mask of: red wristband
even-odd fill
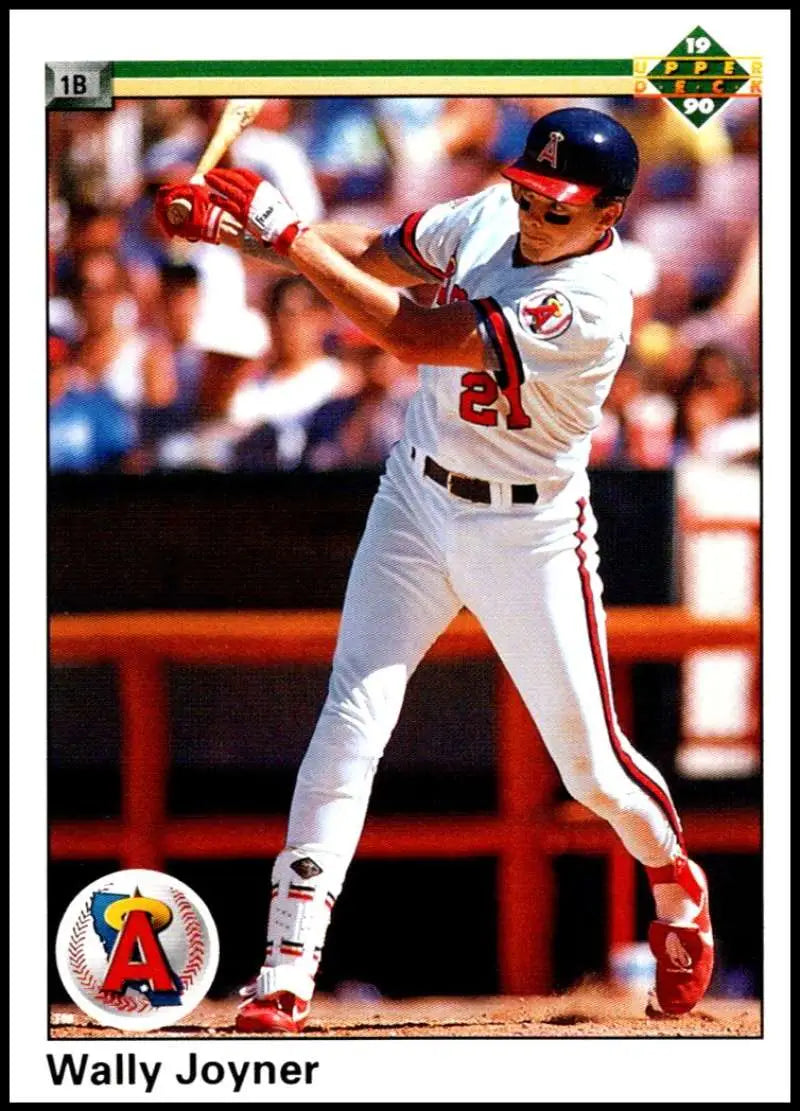
[[[289,248],[297,236],[307,229],[308,226],[298,221],[287,226],[279,236],[273,241],[272,246],[276,253],[282,256],[288,255]]]

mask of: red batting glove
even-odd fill
[[[216,168],[205,176],[210,189],[212,201],[222,206],[226,212],[253,235],[282,255],[287,254],[295,237],[306,229],[294,210],[275,186],[248,169],[221,170]]]
[[[223,208],[212,201],[208,188],[203,185],[186,184],[175,186],[162,186],[158,192],[155,204],[155,212],[160,228],[168,238],[178,237],[193,242],[202,241],[216,244],[220,242],[222,220],[225,214]],[[168,211],[171,204],[178,199],[187,201],[191,206],[180,223],[174,223],[170,220]]]
[[[249,169],[226,169],[214,168],[204,177],[211,191],[213,190],[212,199],[237,219],[243,226],[247,226],[249,212],[257,189],[264,179]]]

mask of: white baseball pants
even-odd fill
[[[373,503],[350,576],[327,699],[298,774],[289,820],[288,847],[326,860],[328,890],[337,895],[362,831],[375,770],[398,718],[409,678],[427,651],[463,605],[480,621],[520,692],[571,795],[611,824],[631,854],[646,866],[668,865],[683,842],[679,820],[662,775],[630,745],[618,726],[611,695],[593,513],[588,501],[588,481],[581,475],[553,498],[530,505],[513,505],[499,492],[498,504],[484,505],[457,498],[422,474],[422,456],[413,461],[408,443],[396,445]]]

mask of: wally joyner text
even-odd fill
[[[200,1061],[196,1052],[190,1052],[185,1066],[174,1073],[175,1080],[180,1084],[231,1085],[232,1092],[239,1092],[247,1084],[312,1084],[319,1062],[286,1061],[279,1064],[271,1061]],[[108,1060],[94,1059],[87,1053],[78,1054],[66,1053],[59,1058],[48,1052],[47,1061],[52,1081],[57,1086],[64,1084],[118,1087],[135,1087],[143,1084],[146,1094],[153,1091],[161,1073],[163,1062],[139,1060],[135,1053],[118,1053]]]

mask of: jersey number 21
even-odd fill
[[[461,379],[462,391],[459,402],[459,414],[465,421],[486,427],[496,427],[498,423],[498,413],[494,406],[500,394],[500,389],[494,377],[486,371],[473,370],[464,374]],[[507,428],[512,430],[530,428],[531,419],[522,406],[519,383],[512,383],[503,392],[510,408],[505,418]]]

